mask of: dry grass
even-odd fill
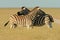
[[[5,22],[7,22],[9,17],[11,16],[9,15],[16,14],[16,12],[20,10],[20,9],[13,8],[9,8],[5,9],[4,8],[0,8],[0,40],[60,40],[60,25],[56,23],[53,23],[53,28],[51,29],[46,26],[47,25],[40,27],[34,27],[33,29],[27,30],[27,29],[22,27],[18,27],[14,29],[10,29],[9,27],[9,23],[7,26],[8,27],[5,27],[3,26]],[[54,18],[59,19],[60,19],[60,9],[58,8],[59,9],[55,8],[56,9],[52,8],[42,8],[42,10],[43,10],[47,13],[53,16]]]

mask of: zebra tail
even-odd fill
[[[4,26],[8,26],[6,25],[10,22],[8,21],[4,24]]]

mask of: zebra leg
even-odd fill
[[[47,28],[52,28],[52,22],[50,22],[46,23],[48,22],[44,23],[49,27]]]
[[[27,26],[28,31],[30,29],[32,29],[35,28],[31,25],[32,26],[28,25]]]
[[[11,25],[10,28],[16,28],[17,24],[9,24]]]
[[[27,27],[28,30],[30,28],[28,24]]]
[[[12,22],[10,22],[10,28],[14,28],[14,23]]]
[[[18,27],[16,26],[18,25],[14,23],[14,28]]]
[[[10,28],[13,28],[13,24],[10,24]]]
[[[45,16],[45,23],[48,27],[52,28],[52,24],[48,16]]]
[[[48,24],[51,29],[52,27],[52,22],[49,22]]]

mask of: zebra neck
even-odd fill
[[[34,10],[34,11],[28,14],[31,18],[33,20],[36,15],[38,10]]]

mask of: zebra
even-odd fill
[[[32,27],[32,21],[36,15],[37,11],[41,8],[37,7],[36,7],[32,10],[34,11],[29,12],[29,14],[25,15],[21,15],[19,16],[15,14],[10,16],[9,21],[7,23],[6,22],[4,26],[6,26],[10,21],[10,28],[14,28],[18,25],[23,26],[27,26],[28,29],[31,25]]]
[[[49,18],[49,22],[51,22],[51,25],[54,21],[53,17],[50,14],[47,14],[43,10],[39,9],[34,19],[33,19],[33,24],[34,26],[42,26],[46,24],[46,22],[44,21],[45,20],[45,17],[47,19],[47,17]],[[50,25],[49,26],[51,29],[52,27],[50,27]],[[46,15],[47,15],[47,16]],[[45,16],[46,16],[46,17]]]

